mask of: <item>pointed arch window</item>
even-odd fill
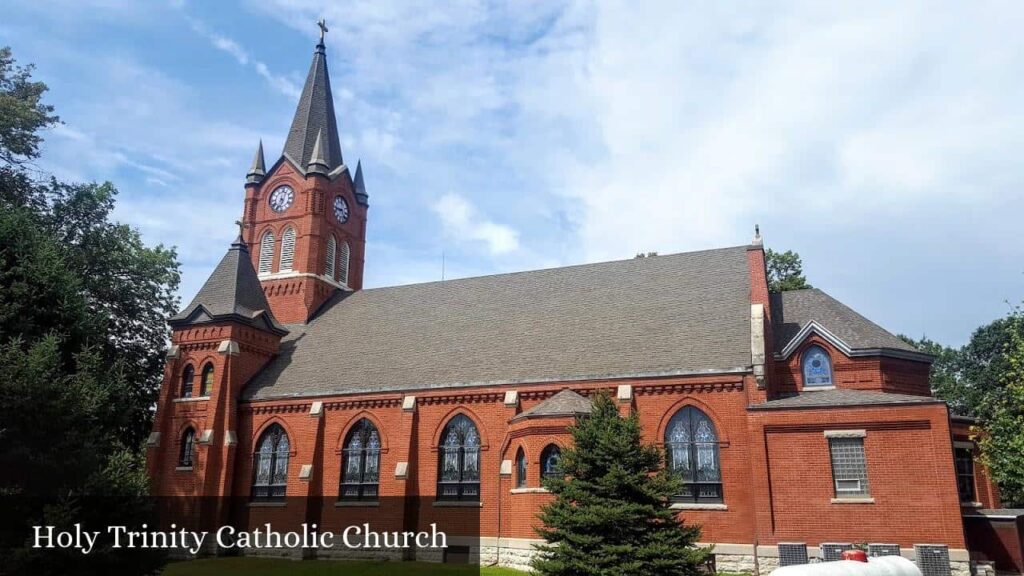
[[[258,274],[266,274],[272,272],[272,264],[275,241],[275,237],[273,231],[267,230],[261,238],[260,245],[260,250],[258,266]]]
[[[193,467],[194,458],[195,432],[192,427],[188,427],[183,433],[181,438],[179,456],[178,467],[185,468],[189,468]]]
[[[808,388],[834,385],[833,380],[831,359],[827,351],[820,346],[815,345],[808,348],[803,354],[802,359],[803,385]]]
[[[445,427],[442,433],[439,449],[439,475],[437,493],[437,500],[455,500],[480,501],[480,438],[476,425],[467,417],[461,414],[452,418]]]
[[[381,444],[378,430],[370,420],[363,418],[348,433],[344,445],[342,463],[342,479],[339,494],[341,500],[374,501],[378,500],[379,471]]]
[[[181,381],[180,398],[191,398],[193,395],[194,369],[191,365],[187,365],[184,369],[182,375]]]
[[[563,473],[561,469],[561,454],[560,447],[555,444],[548,444],[541,453],[541,469],[542,477],[546,478],[553,477],[561,477]]]
[[[259,438],[254,455],[253,478],[251,497],[255,501],[283,500],[286,493],[288,464],[290,452],[289,440],[287,435],[281,426],[277,424],[273,424],[264,431]]]
[[[719,454],[719,441],[715,426],[705,413],[693,406],[687,406],[678,411],[671,419],[665,432],[665,443],[667,466],[670,471],[680,476],[684,484],[683,491],[675,498],[680,501],[713,503],[723,501],[722,483]]]
[[[350,246],[347,241],[343,241],[340,247],[338,278],[339,282],[348,287],[349,281]]]
[[[325,262],[324,275],[332,279],[335,279],[335,268],[337,245],[337,241],[333,235],[328,237],[325,255]]]
[[[201,374],[200,389],[200,396],[203,397],[209,396],[213,385],[214,367],[212,363],[207,363],[204,367]]]
[[[294,228],[290,226],[282,233],[282,249],[279,264],[279,272],[291,271],[293,266],[295,246],[296,237],[296,233]]]
[[[527,486],[527,463],[524,451],[521,447],[517,450],[516,461],[516,488],[522,488]]]

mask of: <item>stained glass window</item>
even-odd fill
[[[252,491],[252,500],[281,500],[285,497],[287,481],[287,472],[290,449],[288,437],[284,430],[277,424],[273,424],[264,431],[257,443],[257,448],[254,454],[254,477]]]
[[[525,454],[522,448],[519,448],[516,458],[516,484],[517,488],[527,487],[527,463]]]
[[[378,497],[379,471],[381,444],[378,430],[369,420],[363,418],[349,431],[344,445],[342,463],[342,477],[339,495],[342,500],[353,500],[376,501]]]
[[[550,443],[542,452],[541,459],[541,469],[543,477],[558,477],[563,475],[560,464],[561,455],[559,446]]]
[[[194,368],[190,365],[187,365],[183,371],[182,376],[181,394],[180,395],[181,398],[191,398],[193,394]]]
[[[437,498],[441,500],[461,500],[478,501],[480,496],[480,438],[476,427],[468,417],[460,414],[451,419],[442,432],[439,450],[439,468]]]
[[[812,346],[804,352],[802,359],[804,383],[804,387],[827,386],[832,386],[833,382],[831,361],[827,352],[821,346]]]
[[[181,440],[178,467],[193,467],[194,445],[195,431],[190,427],[185,430],[182,436]]]
[[[200,396],[208,397],[212,389],[214,370],[212,363],[207,363],[203,369],[201,377]]]
[[[679,411],[671,418],[665,433],[665,445],[667,465],[669,469],[683,480],[684,486],[682,491],[676,498],[681,501],[702,502],[723,502],[723,497],[719,453],[719,441],[714,425],[704,412],[693,406],[686,406]]]

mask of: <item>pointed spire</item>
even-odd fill
[[[246,181],[247,184],[259,184],[264,178],[266,174],[265,167],[264,153],[261,139],[260,138],[258,149],[254,157],[252,166],[247,174]]]
[[[305,170],[310,165],[314,149],[319,143],[327,171],[332,171],[343,163],[327,63],[325,46],[321,40],[316,47],[311,65],[282,154],[301,170]],[[321,144],[319,133],[323,133],[323,141]]]
[[[307,169],[307,174],[319,174],[325,176],[329,174],[330,170],[324,155],[324,150],[326,144],[323,138],[322,130],[317,132],[317,137],[312,151],[310,160]]]
[[[275,318],[267,301],[247,247],[239,235],[235,241],[189,305],[169,320],[172,327],[176,327],[224,321],[234,321],[279,334],[284,334],[288,332]]]
[[[356,167],[353,185],[356,201],[363,206],[368,206],[368,194],[367,194],[363,177],[361,165],[361,160],[359,160]]]

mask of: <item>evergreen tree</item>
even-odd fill
[[[566,476],[562,478],[545,478],[543,484],[556,498],[539,512],[543,525],[536,532],[547,541],[531,565],[542,576],[621,576],[641,574],[647,576],[698,574],[710,550],[694,546],[701,534],[699,526],[685,525],[670,508],[673,495],[681,493],[681,480],[664,469],[662,452],[655,446],[642,444],[641,427],[636,413],[623,419],[611,398],[603,392],[594,398],[592,413],[570,428],[575,445],[562,449],[561,466]]]

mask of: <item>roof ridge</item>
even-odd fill
[[[435,280],[362,289],[355,293],[380,291],[433,284],[448,284],[480,279],[536,273],[541,272],[607,265],[618,263],[624,263],[637,261],[656,260],[660,258],[673,258],[686,255],[695,255],[712,252],[724,252],[742,249],[747,250],[747,244],[733,246],[673,253],[644,258],[625,258],[614,260],[607,260],[542,268],[485,274],[445,280]]]

